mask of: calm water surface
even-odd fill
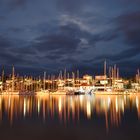
[[[87,95],[75,96],[55,95],[25,96],[10,96],[0,95],[0,140],[37,140],[37,139],[42,140],[61,140],[65,139],[72,140],[77,139],[84,140],[96,139],[94,140],[103,139],[125,140],[123,139],[132,140],[140,140],[140,95]]]

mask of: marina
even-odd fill
[[[140,140],[140,0],[49,0],[0,0],[0,140]]]
[[[115,65],[112,67],[108,66],[110,67],[107,68],[106,60],[104,63],[104,70],[103,74],[94,76],[86,74],[80,77],[78,69],[75,73],[73,71],[71,75],[70,76],[70,72],[65,70],[59,72],[58,76],[51,74],[53,75],[46,75],[46,71],[42,77],[22,76],[17,75],[15,71],[15,67],[13,65],[12,69],[12,73],[7,79],[7,75],[4,74],[4,70],[3,68],[1,77],[0,86],[0,94],[5,95],[43,95],[48,95],[46,94],[53,95],[69,95],[96,94],[111,94],[115,95],[128,94],[139,94],[140,92],[140,73],[138,68],[137,73],[135,77],[130,79],[122,78],[119,74],[119,68]]]

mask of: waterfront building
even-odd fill
[[[93,83],[93,77],[91,75],[87,75],[87,74],[83,76],[83,83],[86,83],[88,85],[92,85]]]
[[[114,80],[113,89],[116,91],[123,91],[124,89],[124,83],[122,79],[116,79]]]

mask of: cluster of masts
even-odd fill
[[[0,79],[0,91],[2,92],[6,91],[6,92],[23,91],[23,92],[28,91],[37,91],[49,89],[50,90],[54,90],[58,89],[59,84],[63,83],[63,87],[64,85],[63,81],[64,82],[66,83],[67,80],[67,82],[71,79],[73,80],[74,84],[74,85],[78,84],[79,78],[79,70],[77,70],[77,73],[72,72],[71,76],[70,73],[67,72],[65,68],[64,72],[60,71],[59,75],[58,76],[54,75],[47,75],[47,74],[45,71],[43,78],[40,76],[36,77],[28,76],[20,76],[16,74],[15,73],[15,68],[16,67],[12,66],[12,74],[11,74],[7,77],[5,74],[4,68],[3,70],[2,68],[2,73]],[[68,82],[68,86],[70,85]]]
[[[44,90],[58,90],[59,88],[66,87],[80,87],[84,82],[84,87],[85,85],[90,86],[92,86],[96,84],[96,82],[105,83],[105,86],[111,86],[115,85],[114,88],[117,84],[117,86],[121,86],[117,83],[116,85],[116,81],[122,79],[119,75],[119,68],[115,65],[107,68],[106,60],[104,63],[104,73],[101,75],[97,76],[96,75],[94,79],[93,77],[89,75],[83,76],[85,78],[80,78],[79,70],[77,70],[76,72],[68,73],[66,69],[63,71],[59,71],[61,72],[57,75],[59,76],[53,75],[47,75],[47,73],[45,71],[42,79],[40,76],[36,78],[31,76],[20,76],[15,74],[15,69],[13,65],[12,70],[12,74],[8,77],[10,78],[6,78],[5,73],[3,68],[2,73],[0,83],[0,91],[2,92],[6,91],[8,92],[21,91],[25,92],[26,91],[35,91],[33,92]],[[136,79],[136,83],[140,83],[140,74],[139,70],[137,70]],[[107,71],[108,69],[108,73]],[[97,77],[97,79],[95,78]],[[86,80],[86,84],[85,82]]]
[[[114,67],[109,67],[109,78],[113,77],[111,78],[115,79],[119,79],[119,69],[118,66],[117,68],[115,64]]]

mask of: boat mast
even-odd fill
[[[2,92],[4,89],[4,78],[5,72],[4,71],[4,67],[2,67],[2,78],[1,76],[2,84]]]
[[[75,75],[73,71],[72,73],[72,83],[74,87],[75,85]]]
[[[70,76],[69,75],[69,71],[67,75],[68,78],[67,83],[68,88],[69,86],[69,80]]]
[[[104,76],[106,76],[106,59],[104,62]]]
[[[64,80],[66,83],[67,73],[66,69],[65,67],[64,74]]]
[[[138,68],[137,72],[138,78],[138,83],[140,83],[140,72]]]
[[[15,75],[15,69],[13,64],[12,69],[12,92],[14,92],[14,87]]]
[[[46,70],[44,73],[43,86],[43,90],[45,90],[45,86],[46,78]]]
[[[77,70],[77,78],[78,88],[80,83],[79,78],[79,70]]]

